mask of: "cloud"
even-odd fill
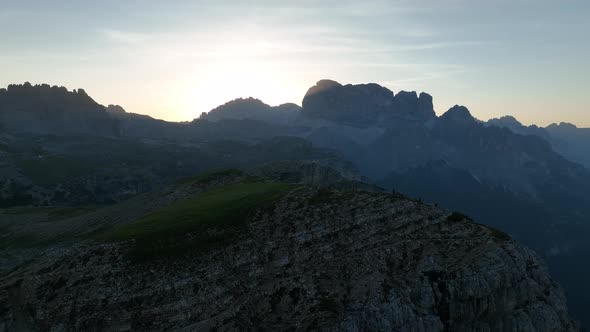
[[[486,41],[448,41],[444,42],[421,43],[411,44],[403,44],[398,47],[393,47],[391,51],[414,51],[427,50],[449,48],[457,47],[476,46],[481,46],[492,45],[494,42]]]
[[[99,29],[99,33],[106,37],[108,39],[114,42],[128,44],[135,44],[143,42],[151,38],[149,34],[133,32],[114,29],[108,28]]]

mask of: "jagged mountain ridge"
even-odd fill
[[[511,116],[505,116],[498,119],[491,119],[485,124],[495,126],[508,128],[515,133],[523,135],[535,135],[541,137],[552,144],[553,148],[562,155],[571,160],[579,163],[590,169],[590,129],[586,128],[579,128],[572,124],[566,123],[552,124],[544,128],[539,127],[535,125],[525,126],[521,124],[518,120]]]
[[[490,125],[474,119],[466,108],[457,105],[439,117],[433,114],[431,96],[409,92],[393,92],[375,84],[361,85],[344,85],[331,81],[320,81],[321,89],[310,89],[301,109],[294,107],[288,122],[278,120],[273,114],[276,109],[255,100],[239,100],[229,103],[229,107],[220,107],[210,119],[204,116],[191,122],[173,123],[122,112],[118,109],[109,113],[118,120],[121,138],[184,145],[210,144],[225,139],[250,144],[267,140],[278,135],[296,136],[311,142],[313,146],[335,150],[349,160],[371,181],[385,188],[406,191],[417,197],[455,209],[466,211],[479,220],[503,228],[545,256],[551,267],[558,267],[568,275],[560,275],[569,296],[574,298],[573,309],[581,318],[590,297],[579,291],[585,276],[590,277],[590,272],[574,263],[578,259],[585,259],[590,251],[586,240],[590,231],[587,221],[590,214],[587,194],[590,190],[588,170],[564,158],[554,144],[536,135],[523,135],[508,129]],[[452,174],[455,182],[426,181],[422,174]],[[471,193],[470,197],[479,199],[484,204],[469,204],[474,200],[452,201],[451,197],[463,197],[466,192]],[[244,116],[235,117],[243,110]],[[508,209],[505,202],[511,202]],[[243,102],[247,107],[241,108]]]
[[[82,89],[68,91],[65,87],[51,86],[44,84],[34,86],[27,82],[22,85],[10,85],[5,89],[0,89],[0,128],[7,132],[19,132],[56,134],[89,134],[103,136],[115,136],[119,135],[118,124],[106,111],[105,107],[97,103]]]

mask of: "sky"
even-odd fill
[[[434,98],[435,110],[439,115],[455,104],[465,105],[480,120],[511,114],[524,123],[543,125],[563,121],[590,128],[590,62],[590,0],[510,0],[334,1],[246,1],[220,1],[198,0],[191,1],[119,0],[88,1],[0,0],[0,86],[28,81],[83,89],[101,104],[120,104],[128,111],[173,121],[190,121],[201,113],[238,97],[256,97],[271,105],[293,102],[299,105],[307,89],[321,79],[333,79],[343,83],[378,83],[396,92],[403,90],[430,93]]]

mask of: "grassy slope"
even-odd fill
[[[131,239],[136,239],[135,247],[132,253],[139,258],[146,258],[168,254],[175,254],[189,251],[200,251],[212,246],[225,243],[239,233],[246,224],[247,215],[256,209],[271,203],[296,187],[289,184],[269,182],[250,182],[229,185],[182,200],[158,211],[143,217],[132,223],[119,227],[105,236],[107,241],[119,241]],[[192,237],[188,240],[180,235],[191,233]]]
[[[208,172],[200,175],[182,178],[176,181],[177,184],[188,184],[195,183],[202,184],[210,182],[220,178],[221,177],[225,177],[234,176],[236,177],[245,175],[241,170],[237,169],[224,169],[224,170]]]

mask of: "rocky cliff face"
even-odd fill
[[[312,118],[332,121],[337,123],[355,126],[387,125],[387,123],[400,119],[426,121],[436,117],[433,107],[431,96],[423,92],[418,96],[416,92],[401,91],[396,95],[388,89],[375,83],[354,85],[349,84],[343,85],[331,80],[321,80],[308,90],[302,102],[302,115]]]
[[[563,294],[534,253],[516,243],[503,233],[475,223],[458,214],[454,214],[395,195],[379,193],[344,191],[300,187],[250,217],[244,232],[230,244],[206,251],[140,262],[131,261],[127,254],[134,242],[86,245],[49,251],[40,259],[44,264],[12,279],[3,281],[0,299],[0,331],[9,331],[19,327],[66,331],[83,330],[178,330],[191,331],[284,330],[365,331],[369,330],[422,331],[571,331],[578,329],[569,319]]]
[[[69,91],[64,87],[50,86],[46,84],[33,85],[27,82],[22,85],[9,85],[7,89],[0,89],[0,128],[7,132],[45,133],[52,134],[87,134],[103,136],[119,136],[119,123],[105,111],[105,107],[97,103],[82,89]]]

